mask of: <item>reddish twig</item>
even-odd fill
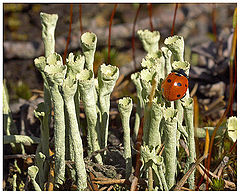
[[[25,160],[29,158],[35,158],[35,155],[33,154],[28,155],[26,154],[16,154],[12,155],[4,155],[4,160],[17,159],[24,159]]]
[[[175,8],[173,21],[172,26],[171,32],[171,36],[173,36],[174,32],[175,23],[177,10],[178,8],[178,3],[176,3]]]
[[[152,4],[150,3],[146,4],[148,5],[148,9],[149,19],[151,31],[155,30],[153,29],[152,18]]]
[[[231,153],[236,146],[237,142],[237,140],[236,140],[232,147],[230,148],[229,155]]]
[[[116,10],[118,4],[115,4],[114,7],[114,9],[113,9],[109,24],[109,29],[108,44],[108,64],[110,64],[110,53],[111,39],[111,29],[112,23]]]
[[[90,182],[89,180],[90,184],[90,185],[93,190],[94,191],[98,191],[99,189],[98,190],[98,185],[94,183],[93,179],[94,180],[95,179],[95,175],[91,172],[89,172]]]
[[[82,6],[83,5],[79,4],[79,18],[80,26],[80,30],[81,36],[83,34],[82,21]]]
[[[69,43],[71,34],[71,30],[72,20],[73,10],[73,6],[74,5],[70,4],[70,18],[69,29],[67,41],[66,46],[64,51],[63,62],[65,65],[66,59],[68,48]]]
[[[134,64],[135,70],[137,69],[136,66],[135,51],[135,29],[137,18],[139,14],[142,4],[139,4],[139,6],[136,13],[133,24],[132,35],[132,56]]]
[[[233,93],[232,100],[232,104],[233,105],[235,93],[236,84],[237,78],[237,61],[236,56],[238,55],[235,55],[234,65],[235,67],[234,80]],[[232,106],[231,107],[231,117],[233,114]]]

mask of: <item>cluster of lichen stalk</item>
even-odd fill
[[[173,70],[183,69],[188,76],[190,64],[184,60],[184,39],[180,36],[174,36],[166,38],[164,42],[165,46],[159,49],[160,34],[156,31],[151,32],[147,30],[139,30],[138,33],[140,39],[147,54],[141,62],[142,70],[131,75],[131,78],[136,87],[137,95],[137,100],[133,141],[137,138],[141,117],[144,116],[143,135],[143,142],[141,148],[141,159],[143,164],[141,168],[141,172],[140,176],[148,178],[148,190],[162,190],[164,191],[171,190],[176,182],[176,176],[180,170],[187,171],[191,163],[194,163],[195,155],[194,129],[193,126],[193,99],[189,97],[189,90],[183,99],[172,102],[168,101],[162,97],[161,88],[161,83],[166,76]],[[179,142],[181,135],[189,149],[189,155],[184,169],[180,169],[181,167],[178,160]],[[130,109],[131,98],[123,98],[119,103],[120,105],[126,107],[119,109],[124,122],[129,117],[129,113],[123,113]],[[194,189],[194,172],[188,179],[189,189]],[[127,125],[123,123],[124,132],[128,133],[129,130]],[[164,148],[162,155],[158,155],[163,144]],[[185,127],[183,124],[183,119],[185,122]],[[125,154],[127,158],[130,154]],[[126,133],[123,137],[127,137]]]
[[[81,136],[82,131],[87,130],[88,151],[88,155],[107,146],[107,142],[110,100],[110,95],[119,76],[119,69],[114,66],[102,64],[99,69],[97,78],[94,78],[93,68],[94,56],[97,42],[97,38],[94,33],[86,32],[81,36],[80,41],[83,55],[76,56],[72,53],[69,54],[64,66],[62,57],[55,52],[55,41],[54,34],[58,17],[56,14],[52,14],[40,13],[42,28],[42,34],[45,50],[45,56],[38,57],[34,61],[36,67],[40,71],[44,81],[44,102],[40,103],[34,113],[39,119],[41,123],[41,137],[36,154],[36,166],[29,168],[29,175],[34,174],[37,179],[35,190],[44,190],[44,185],[47,181],[49,169],[49,164],[47,159],[49,156],[49,126],[53,117],[54,135],[54,157],[55,161],[54,182],[54,186],[57,188],[65,182],[65,161],[69,160],[74,162],[73,169],[70,169],[70,175],[76,183],[78,190],[86,190],[87,186],[87,177],[85,165],[83,158],[83,148]],[[87,121],[87,129],[81,129],[80,116],[79,118],[80,108],[80,101],[82,101]],[[98,154],[94,158],[97,163],[102,163],[102,155]],[[52,115],[52,106],[53,108],[53,116]]]
[[[34,113],[41,123],[41,137],[36,153],[36,165],[28,169],[33,180],[33,184],[36,190],[43,190],[48,178],[49,166],[49,127],[53,116],[54,126],[54,157],[55,161],[54,184],[56,188],[65,182],[65,160],[74,161],[73,169],[69,171],[79,190],[87,190],[87,178],[83,155],[83,148],[81,136],[82,131],[87,130],[88,155],[107,146],[110,100],[110,96],[119,75],[119,69],[114,66],[104,64],[100,66],[97,78],[94,78],[93,68],[94,56],[96,48],[97,38],[94,33],[87,32],[81,36],[80,41],[83,55],[76,56],[72,53],[68,54],[65,66],[60,55],[55,52],[55,43],[54,34],[58,17],[57,15],[41,13],[42,35],[45,48],[45,56],[38,57],[34,61],[36,67],[40,71],[44,81],[44,102],[40,103]],[[184,170],[188,170],[190,164],[194,162],[195,152],[193,121],[193,100],[189,96],[189,91],[181,101],[169,102],[162,97],[161,90],[161,82],[172,70],[183,69],[188,76],[190,64],[184,61],[184,41],[182,37],[176,36],[167,38],[164,42],[166,46],[159,49],[160,32],[140,31],[138,34],[147,53],[141,64],[143,69],[139,72],[132,74],[131,78],[137,89],[137,102],[133,138],[135,142],[140,124],[140,119],[144,114],[143,139],[143,144],[141,148],[141,159],[143,163],[140,175],[148,177],[149,190],[170,190],[176,182],[177,168],[178,164],[177,156],[181,134],[189,147],[189,156]],[[126,179],[132,174],[132,157],[130,139],[130,117],[133,105],[130,96],[120,99],[118,105],[124,131],[124,156],[126,160]],[[87,129],[82,129],[79,116],[80,110],[79,105],[82,100],[87,121]],[[188,178],[190,189],[194,189],[194,173]],[[97,154],[94,159],[101,164],[103,155]],[[159,149],[163,143],[164,147],[163,155],[159,155]],[[182,125],[184,117],[186,126]]]

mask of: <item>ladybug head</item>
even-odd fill
[[[175,69],[171,71],[184,76],[188,79],[190,78],[188,77],[183,69],[176,69],[178,70]]]

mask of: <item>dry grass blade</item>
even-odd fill
[[[196,168],[203,177],[205,180],[206,180],[210,183],[212,183],[211,179],[209,177],[204,171],[205,170],[201,170],[203,169],[199,166],[196,167]]]
[[[91,184],[90,183],[88,179],[87,181],[87,185],[90,191],[94,191]]]
[[[183,139],[179,139],[181,140],[179,142],[182,147],[183,148],[187,155],[188,158],[189,156],[189,151],[188,147],[184,141]]]
[[[115,87],[116,89],[118,87],[123,80],[125,76],[123,75],[125,74],[121,74],[116,82]]]
[[[235,183],[234,183],[230,181],[229,181],[223,179],[226,187],[229,188],[235,189],[236,187]],[[206,174],[206,172],[214,178],[220,178],[218,176],[214,174],[210,171],[209,171],[201,164],[198,166],[201,167],[205,172]]]
[[[161,156],[165,147],[164,143],[163,145],[162,143],[158,153],[156,153],[160,156]]]
[[[138,178],[135,176],[133,179],[131,186],[130,191],[136,191],[138,182]]]
[[[101,188],[100,187],[99,191],[103,191],[107,189],[108,187],[105,186]]]
[[[218,166],[214,171],[213,174],[218,175],[216,176],[220,177],[222,172],[224,168],[227,164],[229,160],[229,157],[225,156],[225,158],[224,156],[221,162]]]
[[[216,106],[220,103],[225,102],[223,101],[224,97],[225,96],[221,96],[216,100],[215,100],[209,105],[208,106],[208,111],[210,111],[212,109],[216,108]]]
[[[121,184],[125,183],[126,179],[107,179],[109,180],[105,180],[99,181],[93,180],[92,183],[99,184]]]
[[[94,181],[105,181],[109,180],[109,178],[103,177],[97,177],[92,180]]]
[[[90,177],[89,184],[90,184],[93,191],[99,191],[98,186],[99,185],[95,184],[93,180],[95,179],[95,177],[93,173],[91,172],[89,172],[89,179]]]
[[[113,187],[113,185],[111,185],[107,190],[107,191],[111,191]]]
[[[182,186],[181,191],[194,191],[190,189],[185,187],[183,187]]]
[[[198,83],[196,83],[193,88],[190,94],[191,98],[192,97],[196,94],[198,87]]]

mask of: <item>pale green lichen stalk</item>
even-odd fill
[[[3,138],[3,144],[9,144],[13,143],[16,144],[22,144],[30,146],[32,144],[37,144],[41,141],[40,140],[38,137],[21,135],[4,135]]]
[[[79,80],[79,87],[81,95],[81,98],[83,102],[84,107],[87,120],[88,136],[88,141],[89,149],[90,147],[89,153],[91,153],[100,149],[99,139],[98,130],[99,126],[98,125],[97,111],[95,95],[95,86],[93,76],[93,72],[90,70],[85,69],[80,73],[77,74],[76,79]],[[100,154],[97,154],[95,157],[98,162],[98,163],[102,163],[102,159]]]
[[[54,36],[56,25],[58,19],[58,15],[56,14],[52,14],[42,13],[41,11],[40,16],[42,28],[42,36],[45,48],[45,57],[47,57],[51,54],[55,52],[55,40]]]
[[[40,57],[34,60],[35,64],[36,65],[40,63],[45,63],[44,74],[46,77],[50,91],[51,97],[53,103],[54,109],[54,140],[55,146],[55,185],[57,188],[59,184],[63,184],[65,175],[65,131],[64,108],[64,104],[59,88],[61,85],[66,74],[67,66],[64,66],[62,60],[61,56],[55,53],[49,55],[46,60],[44,57]]]
[[[42,189],[44,183],[47,179],[49,167],[48,163],[42,160],[39,154],[40,154],[41,151],[44,156],[44,157],[48,157],[49,153],[49,130],[45,130],[49,128],[48,117],[48,116],[50,113],[45,114],[45,106],[44,102],[41,103],[39,103],[37,108],[38,109],[34,110],[35,117],[37,117],[40,121],[41,125],[40,126],[41,135],[40,138],[41,140],[39,145],[38,146],[36,154],[36,158],[38,159],[38,161],[36,160],[36,163],[39,169],[40,179],[40,185]],[[43,168],[39,168],[41,167],[38,165],[43,165]]]
[[[166,77],[165,76],[165,68],[164,70],[165,59],[162,52],[160,50],[154,53],[148,53],[145,58],[144,57],[141,63],[141,66],[144,68],[148,69],[152,74],[156,73],[156,77],[158,81],[162,78]]]
[[[160,146],[161,144],[161,138],[159,130],[161,119],[162,121],[163,113],[163,108],[160,103],[159,105],[156,101],[158,100],[154,99],[154,101],[152,103],[150,115],[151,115],[149,130],[149,136],[148,145],[153,147]]]
[[[172,70],[171,61],[172,52],[166,47],[162,47],[161,49],[163,53],[163,55],[165,59],[165,66],[166,70],[165,75],[166,76],[170,73],[171,73]]]
[[[234,115],[234,117],[230,117],[227,121],[227,127],[228,135],[233,142],[236,142],[237,138],[237,119]]]
[[[158,46],[160,38],[160,33],[158,31],[154,31],[152,32],[148,30],[138,30],[137,34],[138,34],[139,37],[143,44],[144,49],[149,53],[154,53],[158,51]]]
[[[135,121],[134,125],[133,136],[132,136],[134,141],[138,140],[137,139],[137,137],[140,125],[140,120],[143,114],[142,111],[143,113],[143,107],[144,105],[141,92],[142,92],[142,88],[140,78],[140,74],[141,73],[137,72],[131,75],[131,79],[134,84],[136,88],[137,97],[137,101],[135,117]]]
[[[52,108],[50,93],[48,84],[44,73],[45,63],[40,63],[36,66],[42,75],[44,83],[44,102],[41,106],[44,106],[44,110],[43,107],[42,108],[43,113],[44,111],[44,116],[42,117],[41,134],[41,145],[39,145],[39,147],[38,151],[42,151],[42,153],[46,156],[44,157],[49,157],[49,126],[51,122],[51,115],[50,115]],[[52,14],[42,13],[41,11],[40,16],[42,28],[42,37],[44,45],[45,57],[47,57],[51,54],[55,52],[55,41],[54,34],[58,17],[56,14]],[[43,175],[42,181],[46,182],[48,174],[49,166],[47,162],[44,162],[44,168],[39,168],[39,173]],[[41,187],[43,186],[43,183],[40,183]],[[37,158],[39,153],[37,153],[36,152]]]
[[[74,78],[76,75],[76,74],[81,72],[84,68],[85,61],[85,57],[81,55],[77,55],[76,57],[73,53],[70,53],[68,56],[67,60],[66,58],[66,64],[68,68],[67,69],[66,77],[72,76],[70,77]]]
[[[171,51],[174,57],[174,60],[177,61],[184,61],[184,41],[183,37],[175,35],[176,36],[172,36],[165,39],[164,43]]]
[[[140,79],[142,87],[142,96],[144,104],[145,105],[146,105],[146,101],[147,101],[152,89],[152,81],[154,77],[155,76],[153,72],[152,72],[148,69],[143,69],[142,71],[141,69],[140,75]]]
[[[114,88],[116,82],[119,76],[119,71],[118,67],[115,66],[102,64],[99,69],[98,72],[98,76],[99,96],[99,102],[101,114],[101,128],[100,133],[102,137],[101,138],[101,144],[102,148],[107,146],[108,130],[109,118],[110,100],[110,96]]]
[[[196,153],[195,152],[195,146],[194,133],[193,116],[193,99],[191,98],[187,98],[183,104],[184,110],[184,115],[186,127],[188,135],[188,139],[187,137],[188,143],[187,141],[189,152],[189,156],[187,160],[185,169],[188,170],[191,164],[195,162]],[[195,187],[195,177],[194,172],[189,176],[188,181],[190,189],[194,189]]]
[[[149,169],[150,167],[153,170],[155,175],[156,175],[157,179],[154,179],[154,183],[156,186],[154,190],[160,187],[161,190],[168,191],[168,188],[163,169],[164,165],[163,157],[159,155],[159,150],[160,146],[152,147],[154,146],[143,145],[145,146],[141,146],[141,158],[143,169],[142,167],[141,173],[143,173]],[[152,181],[150,177],[148,177],[148,179],[150,182]]]
[[[189,90],[187,90],[185,97],[181,100],[178,100],[174,101],[175,107],[176,111],[177,109],[178,128],[179,129],[180,129],[183,121],[184,115],[183,117],[184,113],[182,102],[182,100],[186,99],[189,97]],[[188,77],[190,66],[190,64],[186,61],[175,61],[172,63],[172,67],[175,71],[176,70],[182,69],[186,74]],[[179,149],[179,147],[180,133],[178,129],[177,133],[177,149]]]
[[[177,160],[176,155],[177,157],[176,150],[176,135],[177,125],[176,110],[175,110],[172,108],[168,108],[163,111],[165,112],[164,117],[165,125],[166,127],[164,131],[164,145],[165,143],[164,155],[166,171],[165,173],[166,177],[166,181],[169,189],[173,187],[175,183],[175,177],[177,164],[176,162]]]
[[[77,82],[69,77],[67,77],[67,78],[63,80],[63,83],[61,89],[65,106],[66,113],[67,117],[65,117],[67,125],[69,128],[70,139],[70,143],[72,146],[72,150],[70,150],[74,156],[75,167],[77,178],[76,176],[77,182],[77,186],[78,190],[86,190],[87,186],[87,176],[85,168],[85,164],[83,158],[83,151],[82,140],[80,135],[78,123],[76,115],[74,99],[74,94],[76,93],[77,89]]]
[[[68,56],[68,58],[66,60],[67,70],[66,77],[70,77],[69,76],[75,79],[76,78],[76,74],[81,72],[84,68],[85,61],[85,57],[82,55],[78,55],[76,56],[72,53],[71,52]],[[79,127],[81,126],[80,119],[80,94],[79,87],[77,87],[77,90],[74,96],[74,100],[76,113]],[[82,130],[83,134],[86,134],[86,132],[85,128],[80,127],[82,128],[79,130]]]
[[[55,51],[55,39],[54,35],[57,22],[58,18],[58,15],[56,14],[50,14],[40,12],[40,17],[42,28],[42,37],[44,45],[45,57],[47,58],[49,55],[54,53]],[[44,71],[44,67],[37,67],[40,72],[41,72],[44,82],[44,101],[45,105],[46,113],[46,119],[50,126],[51,119],[51,115],[47,113],[50,113],[52,107],[50,94],[49,87],[47,81],[43,72]],[[49,133],[49,126],[44,126],[44,131],[46,131],[46,134]],[[49,137],[49,135],[44,138],[48,139]],[[45,153],[47,157],[50,154],[46,153]]]
[[[37,178],[40,187],[43,191],[44,187],[44,185],[46,178],[47,178],[46,173],[48,174],[48,172],[45,173],[44,170],[45,170],[44,167],[46,165],[47,161],[46,162],[46,157],[41,151],[41,144],[39,144],[36,151],[35,159],[35,163],[39,170],[38,175],[38,180]]]
[[[93,71],[93,66],[94,56],[96,48],[97,41],[97,37],[94,33],[90,32],[85,32],[81,37],[81,44],[82,50],[86,60],[85,68],[89,70]]]
[[[34,187],[35,191],[41,191],[41,189],[37,183],[36,180],[35,180],[39,169],[38,168],[37,166],[30,166],[28,169],[28,174],[32,183]]]
[[[39,103],[36,110],[34,110],[35,117],[37,117],[40,121],[41,126],[40,124],[41,138],[40,136],[41,140],[41,147],[42,147],[41,149],[43,153],[47,153],[49,152],[48,148],[49,150],[49,139],[46,138],[46,136],[49,137],[49,135],[48,131],[45,130],[43,130],[47,128],[48,124],[46,117],[45,111],[45,107],[43,102],[41,103]],[[47,116],[49,114],[48,112]]]
[[[142,140],[143,138],[143,144],[148,144],[149,136],[150,119],[151,117],[151,105],[148,104],[149,100],[149,98],[152,88],[152,83],[151,85],[153,78],[154,80],[154,75],[147,69],[143,69],[140,73],[140,79],[143,90],[142,88],[142,96],[144,104],[144,118],[143,135]]]
[[[3,114],[3,127],[4,133],[6,136],[10,136],[18,133],[17,129],[12,117],[11,111],[9,105],[9,101],[8,92],[6,86],[5,80],[4,79],[3,86],[3,104],[2,108]],[[10,145],[13,151],[13,153],[17,153],[19,150],[23,155],[25,152],[25,150],[23,145],[21,144],[15,144],[14,142],[10,142]]]
[[[127,179],[131,175],[132,167],[132,158],[131,154],[130,135],[130,117],[133,105],[132,103],[132,99],[130,97],[126,97],[119,100],[118,107],[120,114],[121,119],[124,132],[124,157],[126,161],[126,174],[125,178]]]

